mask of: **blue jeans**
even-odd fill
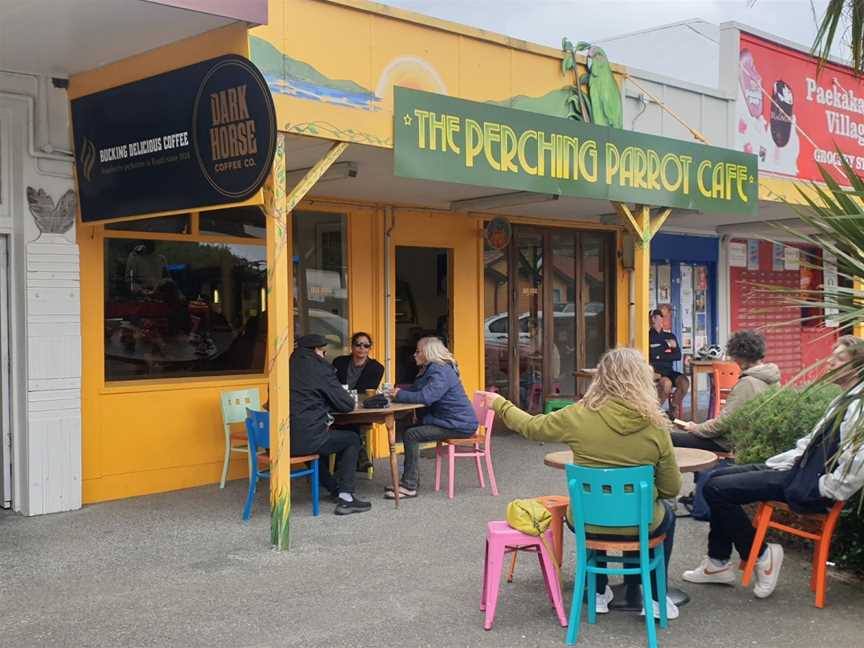
[[[665,533],[666,537],[663,544],[664,549],[667,578],[668,584],[668,567],[670,563],[674,540],[675,523],[676,519],[672,507],[667,502],[663,501],[665,513],[662,522],[649,536],[653,538]],[[634,541],[634,536],[615,536],[603,534],[588,534],[589,539]],[[597,593],[603,594],[608,583],[608,576],[604,574],[596,574]],[[637,585],[641,583],[641,578],[640,574],[624,575],[624,583],[630,585]],[[657,591],[656,571],[651,571],[652,599],[658,601]],[[640,552],[624,552],[625,556],[638,556]],[[605,567],[606,563],[598,562],[598,566]]]
[[[472,436],[473,432],[461,432],[432,425],[419,425],[407,429],[403,434],[404,456],[403,471],[400,485],[410,490],[415,490],[419,484],[419,466],[420,444],[424,442],[444,440],[450,438],[464,438]]]

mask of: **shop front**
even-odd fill
[[[254,388],[271,403],[273,457],[287,456],[287,359],[296,336],[316,332],[328,339],[328,357],[349,352],[351,333],[364,330],[373,338],[372,355],[386,366],[386,382],[408,384],[417,372],[410,357],[418,337],[437,334],[454,351],[467,392],[493,387],[536,412],[554,395],[573,396],[585,388],[582,379],[604,351],[620,343],[646,347],[650,243],[672,208],[755,212],[755,166],[752,156],[568,119],[574,90],[569,70],[562,76],[562,52],[356,1],[285,0],[270,3],[270,24],[247,31],[206,35],[71,79],[73,102],[231,53],[252,60],[272,93],[278,130],[274,160],[262,192],[238,201],[181,203],[190,192],[178,192],[173,206],[107,214],[80,222],[83,352],[84,501],[93,502],[218,482],[225,450],[218,395],[227,389]],[[274,519],[287,520],[288,480],[274,479]],[[230,463],[229,478],[245,478],[247,461],[240,455]],[[371,449],[378,457],[388,451],[380,430]],[[612,65],[608,78],[617,90],[620,71]],[[224,148],[219,140],[198,139],[212,150]],[[330,33],[327,48],[317,34],[324,24]],[[232,122],[230,105],[212,108]],[[88,159],[78,155],[79,184]],[[586,61],[573,54],[581,76]],[[157,186],[140,200],[160,196]],[[175,195],[169,181],[161,197]]]

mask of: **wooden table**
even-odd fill
[[[698,375],[704,373],[709,374],[713,373],[713,366],[715,361],[711,360],[695,360],[691,359],[688,363],[687,374],[688,372],[691,384],[690,390],[691,398],[691,420],[696,422],[698,410]]]
[[[382,424],[386,427],[388,436],[390,466],[395,499],[395,507],[399,507],[399,478],[396,452],[395,419],[399,413],[406,413],[424,407],[420,404],[392,403],[387,408],[375,409],[367,409],[360,407],[346,413],[333,413],[335,423],[341,426],[349,426]]]
[[[718,458],[714,452],[691,448],[680,448],[674,447],[674,451],[679,469],[682,473],[703,471],[716,465]],[[546,454],[544,458],[544,465],[562,470],[566,464],[573,463],[573,453],[569,449]]]

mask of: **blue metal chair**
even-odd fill
[[[270,444],[269,431],[269,412],[252,410],[247,408],[246,426],[249,448],[252,456],[258,459],[252,467],[253,471],[250,477],[249,490],[243,512],[243,521],[247,523],[251,516],[251,510],[256,491],[258,477],[270,479],[270,470],[260,470],[260,463],[270,464],[269,454],[257,455],[258,449],[269,449]],[[291,479],[306,476],[311,476],[313,504],[313,516],[319,516],[319,454],[291,457],[291,464],[310,463],[310,467],[290,472]]]
[[[576,574],[566,644],[574,645],[578,637],[582,602],[587,582],[587,613],[589,625],[596,622],[596,574],[641,575],[647,634],[649,648],[657,647],[652,601],[650,571],[656,570],[661,629],[667,627],[664,535],[649,538],[654,504],[654,466],[600,469],[569,464],[565,466],[574,524],[576,544]],[[617,528],[638,526],[638,541],[600,540],[586,537],[585,525]],[[606,556],[607,551],[639,551],[639,556]],[[597,564],[610,562],[623,565],[615,568]],[[653,558],[648,552],[653,549]]]

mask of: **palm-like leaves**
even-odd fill
[[[844,23],[848,23],[848,46],[850,51],[853,67],[857,73],[864,73],[864,0],[830,0],[817,32],[812,50],[823,62],[828,59],[832,48],[838,36],[838,30]]]

